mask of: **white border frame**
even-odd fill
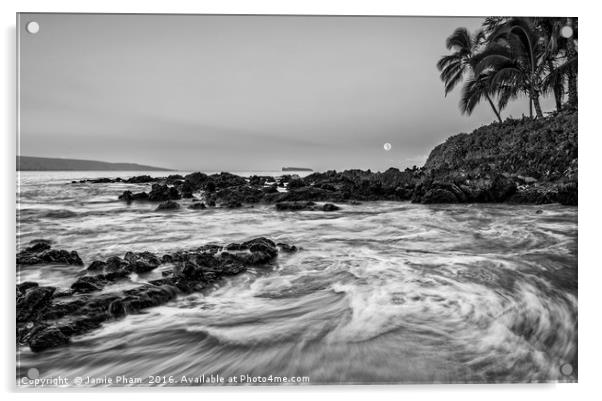
[[[209,1],[177,0],[149,0],[141,1],[111,0],[95,1],[57,0],[5,0],[0,3],[3,32],[4,60],[2,65],[5,93],[1,100],[4,126],[3,141],[2,175],[4,187],[1,212],[3,227],[0,244],[4,261],[2,267],[5,305],[3,339],[2,377],[3,389],[11,399],[34,396],[15,387],[15,316],[14,301],[15,203],[16,185],[15,158],[17,146],[16,85],[16,12],[195,13],[240,14],[326,14],[367,15],[434,15],[467,16],[494,15],[571,15],[581,18],[581,55],[579,95],[581,105],[579,135],[580,158],[579,253],[579,384],[423,385],[266,387],[171,389],[99,389],[83,395],[74,390],[65,391],[53,390],[35,391],[37,395],[52,399],[104,399],[112,393],[127,393],[127,398],[164,399],[167,392],[178,392],[177,397],[220,397],[265,401],[271,399],[305,399],[309,397],[331,397],[341,395],[348,399],[364,399],[374,391],[378,397],[397,399],[401,397],[442,400],[482,400],[486,397],[490,401],[532,397],[566,401],[570,398],[592,398],[602,393],[596,386],[602,372],[599,368],[600,354],[597,342],[602,325],[598,306],[602,304],[598,288],[602,283],[600,256],[596,251],[601,223],[599,202],[601,195],[598,172],[602,170],[597,162],[602,145],[600,119],[595,119],[593,108],[599,104],[600,84],[595,78],[601,65],[597,34],[593,30],[600,25],[600,15],[592,4],[564,1],[527,2],[523,0],[506,0],[502,2],[465,0],[460,3],[441,0],[435,1],[406,2],[387,0],[284,0],[213,0]]]

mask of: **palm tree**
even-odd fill
[[[561,33],[563,28],[566,24],[566,18],[549,17],[543,18],[534,18],[534,22],[538,28],[544,48],[545,68],[545,73],[546,77],[543,81],[543,91],[547,92],[551,91],[554,96],[557,111],[562,111],[562,99],[565,91],[564,89],[566,78],[566,74],[557,73],[557,68],[559,61],[564,55],[566,47],[566,40]]]
[[[567,65],[568,85],[569,105],[576,108],[578,104],[577,81],[577,59],[578,55],[576,46],[576,42],[578,29],[578,22],[577,18],[567,17],[567,25],[572,31],[572,36],[567,39]]]
[[[495,87],[515,88],[525,92],[529,97],[531,103],[535,109],[537,118],[542,118],[543,115],[539,99],[543,89],[542,75],[546,67],[543,47],[538,34],[532,25],[528,20],[520,18],[513,18],[498,27],[491,33],[487,47],[482,52],[475,56],[475,75],[486,74],[490,76],[490,86]]]
[[[564,95],[564,87],[565,82],[568,82],[567,88],[568,96],[568,105],[572,107],[577,107],[577,74],[576,74],[578,63],[578,58],[576,54],[570,58],[566,58],[564,62],[550,69],[550,71],[543,81],[543,86],[547,89],[554,85],[562,86],[562,92]]]
[[[486,98],[497,117],[499,122],[502,122],[500,115],[495,106],[490,96],[495,96],[497,90],[490,85],[491,81],[491,77],[489,73],[484,73],[475,77],[473,74],[468,78],[463,87],[460,102],[461,113],[470,115],[478,103],[480,103],[483,98]],[[500,111],[503,107],[499,107]]]
[[[470,114],[478,102],[484,97],[487,99],[493,111],[500,122],[502,121],[499,113],[490,96],[491,92],[486,84],[487,82],[477,77],[473,72],[474,64],[473,60],[484,39],[484,35],[481,30],[473,35],[465,28],[458,28],[446,39],[446,46],[452,53],[443,57],[438,61],[437,66],[440,72],[440,78],[444,83],[446,96],[451,91],[468,75],[470,76],[469,80],[466,85],[471,87],[464,87],[464,94],[460,103],[460,107],[463,113]]]

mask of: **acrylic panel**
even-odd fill
[[[16,380],[19,387],[189,386],[577,382],[577,350],[577,95],[578,20],[572,17],[451,17],[258,15],[44,14],[18,13],[18,95],[16,307]]]

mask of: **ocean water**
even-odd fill
[[[70,184],[82,178],[139,175],[131,172],[21,172],[17,196],[17,248],[36,238],[52,239],[55,248],[76,250],[87,265],[93,260],[134,251],[166,252],[195,247],[208,243],[230,243],[262,236],[301,247],[299,253],[280,255],[274,268],[252,270],[224,281],[203,293],[181,296],[167,304],[103,324],[101,328],[77,337],[67,346],[33,354],[27,346],[17,349],[17,379],[36,367],[42,376],[141,378],[146,386],[150,377],[160,376],[157,385],[169,385],[183,377],[215,376],[249,378],[306,377],[309,383],[407,383],[576,381],[577,372],[577,208],[557,205],[421,205],[404,202],[367,202],[357,205],[341,204],[340,212],[277,212],[272,205],[256,205],[252,208],[191,210],[156,212],[153,204],[119,202],[116,197],[125,190],[148,190],[151,184]],[[69,287],[82,266],[36,265],[17,270],[17,281],[36,281],[43,285]],[[136,276],[121,286],[134,286],[161,274],[155,271],[148,276]]]

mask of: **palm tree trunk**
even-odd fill
[[[541,107],[539,100],[539,94],[536,92],[534,92],[532,96],[532,101],[534,108],[535,106],[536,116],[538,118],[543,118],[543,115]]]
[[[532,120],[533,117],[533,102],[531,96],[529,99],[529,115]]]
[[[577,107],[578,100],[577,85],[577,75],[572,67],[568,74],[568,101],[569,105],[573,107]]]
[[[493,102],[488,94],[486,94],[486,97],[490,105],[498,120],[501,124],[502,121],[501,117]]]
[[[553,88],[555,101],[556,107],[556,109],[559,113],[562,109],[562,93],[560,89],[556,87]]]
[[[578,103],[577,80],[577,71],[573,66],[568,73],[568,101],[569,105],[573,107],[577,107]],[[574,35],[567,40],[567,59],[571,59],[576,56],[576,52],[574,40]],[[569,17],[567,20],[567,25],[574,30],[574,23],[573,18]]]
[[[562,82],[557,80],[556,81],[552,87],[555,101],[556,109],[559,113],[561,111],[562,107],[562,97],[563,91]],[[551,60],[548,60],[548,66],[550,70],[550,72],[554,71],[554,66]]]

